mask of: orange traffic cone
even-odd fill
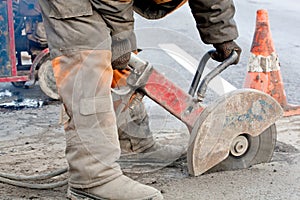
[[[253,40],[248,66],[248,72],[246,76],[244,87],[256,89],[264,92],[270,95],[280,103],[285,112],[284,116],[300,115],[300,106],[289,105],[287,101],[283,83],[280,71],[280,67],[278,57],[276,53],[271,34],[268,17],[268,12],[265,10],[258,10],[257,13],[256,24],[256,28]]]

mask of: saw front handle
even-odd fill
[[[197,89],[197,100],[199,101],[203,101],[205,94],[207,90],[207,87],[210,81],[225,70],[226,69],[235,62],[238,57],[238,53],[236,51],[232,51],[231,55],[225,60],[220,64],[204,77],[201,83],[200,82],[202,74],[207,63],[211,56],[215,51],[216,50],[211,50],[206,53],[202,58],[199,64],[193,80],[189,90],[189,95],[194,96]],[[200,84],[200,86],[199,87],[199,82]]]

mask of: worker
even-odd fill
[[[162,194],[157,189],[137,182],[124,175],[117,161],[120,157],[120,143],[118,139],[117,123],[112,99],[111,86],[113,74],[113,69],[123,69],[130,58],[130,53],[137,48],[133,29],[134,21],[133,14],[134,10],[139,14],[149,19],[157,19],[163,17],[184,3],[182,0],[52,0],[39,0],[42,10],[57,88],[67,116],[64,122],[64,127],[66,138],[66,156],[69,166],[69,177],[68,198],[73,199],[92,199],[141,200],[146,199],[156,200],[163,199]],[[203,42],[211,44],[216,48],[216,52],[212,56],[215,60],[222,61],[228,57],[234,49],[240,54],[241,49],[234,41],[238,36],[237,29],[233,18],[235,10],[232,0],[190,0],[189,3]],[[155,145],[155,141],[150,137],[150,143],[135,141],[139,153],[155,151],[162,153],[158,149],[164,147]],[[182,148],[165,147],[171,157],[179,156],[182,152]]]

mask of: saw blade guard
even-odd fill
[[[282,108],[280,106],[271,96],[256,90],[250,89],[239,89],[222,96],[217,100],[206,107],[197,120],[192,130],[187,155],[189,173],[194,176],[200,175],[212,168],[227,158],[232,153],[239,157],[249,152],[247,143],[243,137],[247,138],[256,137],[263,133],[267,129],[275,123],[283,114]],[[251,161],[252,164],[260,163],[266,161],[257,159],[256,162]],[[264,148],[262,144],[260,148]],[[251,160],[255,160],[255,157]]]

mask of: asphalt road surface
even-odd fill
[[[188,176],[185,163],[179,166],[166,168],[149,174],[128,175],[135,179],[160,189],[167,200],[180,199],[198,200],[203,199],[260,199],[275,200],[287,199],[296,200],[300,199],[300,116],[280,119],[277,124],[278,139],[274,156],[271,162],[254,166],[249,169],[206,174],[195,178]],[[16,110],[1,108],[0,113],[0,170],[7,173],[32,174],[48,171],[66,166],[64,155],[64,134],[62,128],[58,123],[59,103],[50,101],[41,92],[38,86],[32,89],[16,89],[7,83],[0,83],[0,103],[10,103],[17,98],[20,103],[25,99],[31,108]],[[219,89],[215,84],[211,84],[204,103],[208,104],[222,94],[235,88],[242,88],[245,76],[247,72],[247,66],[255,25],[256,9],[268,9],[269,17],[274,44],[281,64],[281,70],[289,103],[300,104],[299,79],[300,72],[298,68],[300,64],[300,41],[298,37],[300,19],[299,15],[300,5],[291,0],[282,1],[278,0],[245,0],[236,2],[236,19],[240,34],[238,41],[243,50],[240,63],[227,69],[219,78],[225,84]],[[154,21],[148,21],[136,15],[136,30],[139,48],[143,49],[140,56],[152,63],[157,69],[183,89],[187,90],[191,82],[198,60],[212,47],[201,43],[187,4],[163,19]],[[187,134],[187,130],[183,124],[172,117],[149,99],[145,99],[146,106],[150,116],[152,129],[155,133],[164,132],[166,137],[178,139],[177,133]],[[66,187],[50,190],[32,190],[15,187],[0,183],[0,199],[65,199]],[[217,63],[210,61],[207,68],[213,68]]]

